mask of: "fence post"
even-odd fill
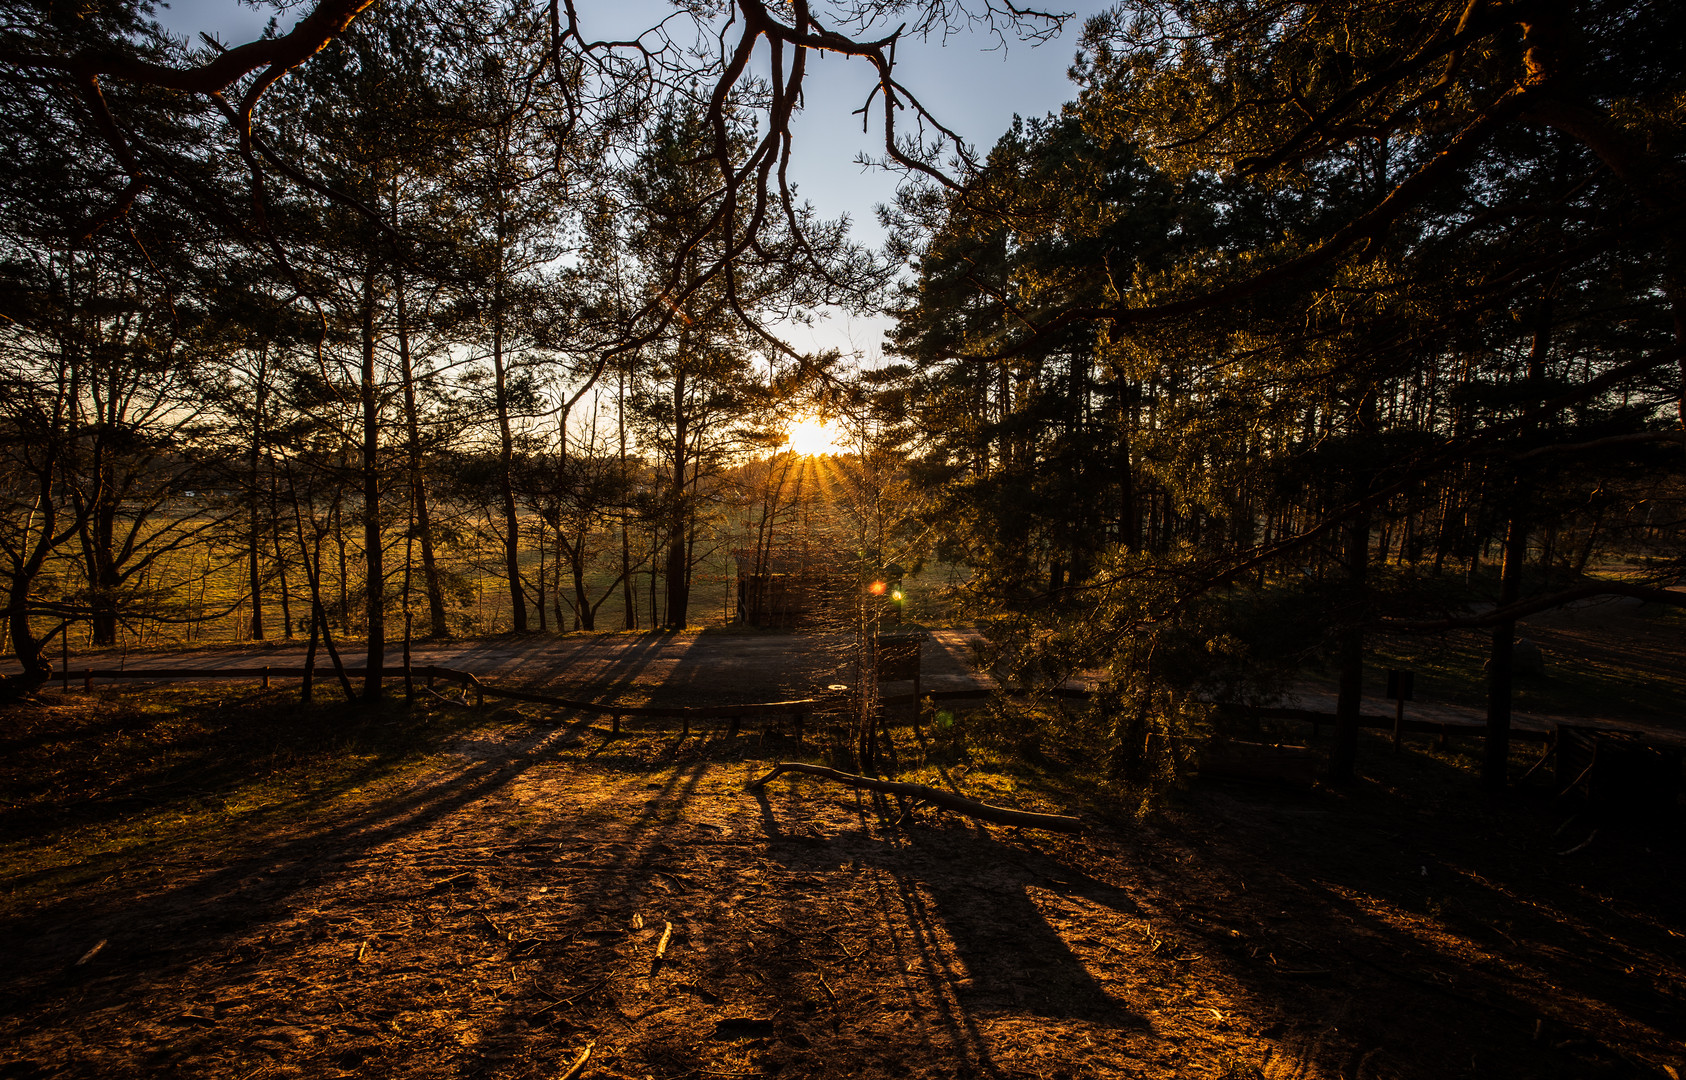
[[[85,669],[83,682],[85,693],[91,692],[92,669]]]
[[[265,665],[262,669],[262,689],[267,690],[270,688],[270,665]]]
[[[611,735],[617,737],[621,735],[621,713],[613,713],[611,723]]]

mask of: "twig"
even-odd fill
[[[813,775],[859,789],[905,797],[915,801],[928,803],[959,814],[1003,825],[1029,827],[1068,833],[1080,833],[1085,829],[1081,819],[1073,816],[1028,812],[990,805],[923,785],[904,782],[878,780],[825,767],[794,762],[781,762],[765,775],[747,785],[747,790],[757,790],[781,774],[791,772]]]
[[[594,993],[608,983],[609,979],[606,977],[567,998],[557,999],[532,1013],[533,1018],[551,1010],[571,1004],[575,1001]]]
[[[558,1080],[573,1080],[580,1075],[586,1063],[590,1058],[595,1042],[588,1042],[565,1073],[564,1072]]]
[[[509,934],[482,909],[476,909],[476,913],[480,916],[493,931],[496,936],[501,940],[507,941],[511,940]]]
[[[664,961],[665,955],[671,940],[673,925],[671,921],[667,921],[660,939],[656,947],[655,954],[650,967],[650,976],[655,975]]]
[[[1585,840],[1578,844],[1566,850],[1557,853],[1560,857],[1575,854],[1587,848],[1594,842],[1599,830],[1595,827]]]

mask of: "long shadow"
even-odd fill
[[[836,679],[827,677],[832,669],[824,656],[824,639],[821,635],[784,633],[752,633],[714,628],[699,632],[687,661],[676,666],[660,689],[665,701],[723,704],[810,696],[820,685]]]
[[[684,635],[669,631],[647,631],[634,637],[623,635],[583,642],[571,656],[577,659],[598,648],[613,650],[613,656],[603,660],[591,659],[592,669],[582,676],[564,671],[533,680],[535,686],[557,688],[601,702],[612,702],[636,685],[639,678],[665,651],[683,639]],[[521,673],[517,672],[510,677],[519,680]]]
[[[76,894],[0,923],[0,950],[12,957],[12,975],[2,1015],[32,1002],[35,995],[59,980],[101,984],[100,992],[120,998],[146,993],[152,980],[114,982],[109,978],[123,971],[154,971],[226,948],[232,939],[288,917],[292,900],[310,885],[375,850],[428,828],[444,817],[502,789],[545,756],[542,751],[498,762],[476,761],[451,774],[380,801],[341,820],[246,852],[225,864],[145,896],[123,893]],[[105,943],[84,965],[72,963],[93,942]],[[560,734],[572,738],[587,722],[582,720]]]
[[[822,840],[785,830],[764,791],[756,801],[770,859],[791,875],[834,873],[841,857],[854,866],[878,869],[877,904],[887,940],[871,946],[881,972],[901,990],[901,1000],[924,1003],[916,1020],[929,1046],[938,1041],[970,1069],[985,1076],[1000,1075],[981,1024],[987,1017],[1013,1014],[1082,1021],[1104,1027],[1143,1029],[1149,1022],[1106,991],[1037,906],[1034,892],[1062,893],[1133,915],[1137,909],[1128,894],[1057,860],[999,842],[985,830],[962,829],[883,831],[900,811],[881,797],[858,797],[859,833]]]
[[[1393,764],[1385,783],[1367,782],[1323,805],[1305,804],[1257,788],[1219,787],[1196,793],[1204,809],[1199,827],[1180,817],[1161,821],[1135,855],[1154,887],[1155,918],[1202,956],[1256,1015],[1288,1028],[1284,1039],[1309,1069],[1349,1074],[1388,1067],[1403,1075],[1449,1075],[1468,1071],[1473,1056],[1482,1074],[1536,1078],[1626,1074],[1631,1054],[1666,1056],[1686,1040],[1674,915],[1656,908],[1682,867],[1679,850],[1654,850],[1644,866],[1619,851],[1576,868],[1555,856],[1550,820],[1531,810],[1525,795],[1496,804],[1475,793],[1469,773],[1422,757],[1415,775]],[[1622,1031],[1627,1047],[1613,1049],[1587,1030]],[[1405,791],[1454,791],[1429,808]],[[1672,976],[1646,975],[1646,967],[1674,971]]]
[[[584,758],[608,776],[632,779],[662,768],[666,775],[642,786],[642,803],[635,792],[615,795],[627,809],[602,825],[600,834],[583,831],[563,844],[590,849],[589,902],[559,917],[575,934],[604,936],[613,947],[600,955],[582,957],[578,950],[560,948],[533,953],[532,985],[552,988],[549,998],[564,997],[570,1003],[565,1015],[521,995],[477,1028],[478,1045],[488,1052],[520,1053],[534,1044],[534,1015],[542,1016],[539,1028],[558,1022],[563,1029],[601,1032],[679,1010],[695,993],[717,1001],[699,982],[721,983],[726,977],[711,966],[716,960],[697,933],[712,934],[740,920],[727,894],[700,894],[691,876],[708,874],[706,848],[698,851],[699,828],[683,821],[681,812],[723,757],[733,758],[732,740],[707,736],[682,737],[674,734],[649,755],[629,750],[617,752],[620,742],[606,738]],[[657,1037],[643,1047],[643,1070],[696,1072],[696,1049],[690,1043],[667,1045]],[[636,989],[643,982],[653,987],[662,975],[669,990],[663,996]],[[664,963],[653,956],[657,942],[666,939],[669,950]]]
[[[1555,853],[1574,839],[1551,840],[1554,817],[1541,814],[1524,793],[1496,805],[1474,791],[1469,772],[1424,756],[1414,774],[1396,765],[1384,781],[1321,799],[1241,785],[1197,788],[1194,812],[1171,815],[1107,839],[1129,869],[1130,892],[1104,882],[1122,870],[1117,862],[1085,875],[1060,861],[969,833],[912,833],[894,840],[817,840],[795,819],[780,821],[776,799],[757,802],[772,856],[794,868],[835,866],[842,853],[887,871],[882,903],[903,916],[889,923],[897,969],[954,987],[953,1002],[930,994],[952,1039],[983,1052],[975,1020],[1002,1009],[1116,1025],[1142,1022],[1097,984],[1032,902],[1050,890],[1112,909],[1149,928],[1144,938],[1112,943],[1131,965],[1148,968],[1168,996],[1210,993],[1231,1017],[1211,1033],[1212,1046],[1231,1045],[1234,1067],[1246,1075],[1463,1075],[1474,1066],[1483,1075],[1541,1077],[1650,1075],[1637,1062],[1675,1060],[1686,1039],[1678,933],[1683,856],[1678,837],[1621,838],[1566,860]],[[891,807],[862,800],[862,821],[894,818]]]
[[[459,665],[473,670],[477,667],[484,668],[490,665],[499,668],[528,663],[555,643],[551,636],[536,634],[508,635],[494,639],[477,641],[472,646],[454,651],[454,659],[446,662],[451,665]],[[389,642],[388,647],[389,663],[395,662],[390,658],[394,648]]]

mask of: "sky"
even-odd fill
[[[1010,39],[1005,45],[991,34],[963,30],[944,39],[904,39],[897,49],[897,77],[934,115],[985,154],[1017,115],[1032,117],[1055,111],[1076,92],[1065,73],[1072,64],[1084,18],[1105,8],[1104,0],[1073,0],[1059,9],[1077,14],[1056,39],[1037,45]],[[794,119],[791,176],[800,192],[825,217],[850,216],[856,240],[877,248],[886,238],[876,219],[875,206],[892,201],[900,175],[855,164],[859,154],[882,157],[882,130],[875,124],[863,134],[860,117],[850,114],[864,103],[873,81],[873,71],[864,62],[831,55],[810,62],[805,84],[805,110]],[[255,7],[237,0],[174,0],[158,14],[166,27],[191,38],[204,31],[231,45],[258,36],[275,9],[265,3]],[[798,348],[832,348],[861,353],[868,364],[876,358],[886,321],[833,314],[817,328],[787,327],[783,335]],[[619,36],[635,32],[674,9],[660,0],[583,0],[577,5],[587,38]],[[301,4],[280,15],[283,28],[309,8]],[[765,71],[764,44],[757,57]]]

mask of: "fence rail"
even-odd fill
[[[610,717],[617,734],[623,717],[675,718],[684,721],[687,732],[692,719],[729,719],[734,733],[740,720],[771,716],[795,716],[799,722],[809,714],[840,706],[844,696],[802,698],[783,701],[701,706],[636,705],[575,699],[536,691],[502,687],[483,681],[472,672],[439,665],[421,665],[408,668],[411,678],[454,681],[475,693],[477,703],[487,697],[549,705]],[[271,679],[301,680],[307,675],[304,667],[266,667],[85,669],[79,674],[86,689],[95,679],[109,681],[259,679],[266,688]],[[1251,707],[1220,703],[1220,710],[1251,719],[1282,719],[1334,725],[1335,714],[1297,707],[1269,706]],[[1486,727],[1478,722],[1404,719],[1402,732],[1446,737],[1482,735]],[[997,691],[981,686],[954,690],[925,691],[917,697],[939,702],[983,698]],[[1513,741],[1546,743],[1552,732],[1513,726],[1510,734]],[[1392,729],[1396,718],[1377,714],[1360,714],[1360,727]],[[1052,695],[1068,699],[1088,699],[1091,692],[1080,688],[1058,687]],[[913,692],[881,695],[884,705],[913,705]],[[313,679],[337,678],[334,667],[314,666],[309,672]],[[381,679],[405,678],[405,667],[382,667]],[[366,679],[367,667],[344,667],[348,679]],[[73,673],[64,672],[59,676],[67,688]]]

